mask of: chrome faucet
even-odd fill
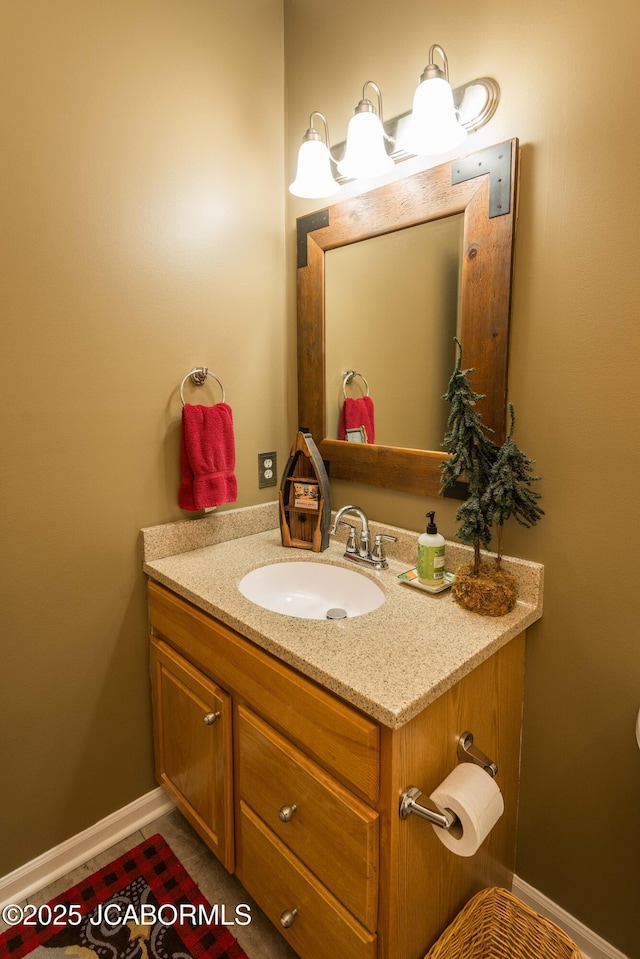
[[[363,510],[355,505],[348,505],[339,509],[329,530],[329,534],[335,534],[339,526],[344,526],[350,529],[344,558],[378,569],[388,568],[388,563],[385,555],[383,540],[397,542],[397,537],[384,534],[376,534],[372,551],[370,544],[370,534],[368,520]],[[341,518],[347,514],[354,514],[360,519],[361,527],[359,541],[356,536],[356,528]]]

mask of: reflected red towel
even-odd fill
[[[357,429],[362,426],[365,430],[367,443],[375,443],[374,409],[373,402],[369,396],[356,398],[346,398],[341,409],[339,431],[339,439],[343,441],[346,437],[346,429]]]
[[[227,403],[219,403],[213,406],[201,406],[185,404],[182,411],[181,462],[181,483],[178,496],[179,507],[193,511],[237,501],[237,481],[234,473],[235,463],[235,446],[232,411]]]

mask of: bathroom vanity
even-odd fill
[[[370,574],[386,593],[386,603],[369,614],[339,621],[296,619],[262,609],[240,595],[236,585],[245,573],[266,563],[300,560],[299,551],[282,548],[274,504],[143,531],[144,568],[148,575],[156,768],[158,780],[227,869],[234,872],[302,959],[335,954],[350,959],[419,959],[473,892],[486,885],[510,885],[514,865],[525,629],[541,615],[542,568],[533,563],[512,564],[521,574],[521,600],[513,612],[496,621],[459,609],[448,592],[432,597],[401,584],[396,577],[411,565],[416,536],[397,529],[389,570]],[[412,785],[428,796],[456,765],[458,736],[471,730],[478,747],[495,761],[506,811],[474,857],[462,858],[446,850],[427,821],[399,816],[400,795]],[[343,564],[343,545],[336,542],[308,562]],[[464,548],[448,544],[449,565],[464,557]]]

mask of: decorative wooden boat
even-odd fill
[[[325,550],[329,544],[329,529],[331,518],[331,506],[328,476],[318,449],[310,433],[302,427],[298,432],[282,477],[279,499],[280,503],[280,521],[283,546],[307,549],[317,552]]]

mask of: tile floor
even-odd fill
[[[247,954],[250,959],[299,959],[240,884],[236,877],[229,875],[178,811],[174,810],[118,843],[28,898],[28,902],[37,905],[45,903],[55,896],[119,857],[144,839],[160,833],[208,901],[212,904],[225,904],[227,915],[233,915],[237,903],[248,903],[251,907],[252,922],[245,926],[232,926],[230,930]],[[0,920],[0,934],[6,928]]]

